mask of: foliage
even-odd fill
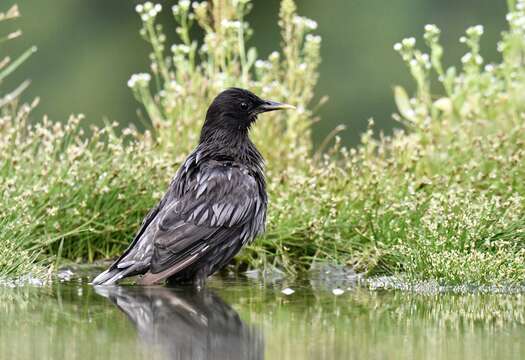
[[[445,68],[442,62],[443,49],[439,43],[440,30],[434,25],[426,25],[424,39],[430,49],[430,55],[415,49],[415,39],[410,38],[394,46],[406,62],[417,86],[417,92],[411,99],[400,86],[395,91],[400,114],[396,117],[405,125],[406,131],[399,131],[391,137],[374,138],[372,130],[363,135],[361,146],[351,150],[335,148],[319,162],[307,156],[311,146],[302,129],[308,129],[312,121],[309,117],[296,123],[292,117],[283,128],[275,128],[276,121],[259,122],[254,138],[269,160],[268,178],[271,201],[267,234],[237,258],[239,267],[265,268],[274,266],[294,272],[306,269],[315,261],[343,262],[369,273],[403,273],[414,279],[433,278],[443,282],[494,283],[520,281],[525,278],[523,241],[523,187],[519,180],[523,175],[523,103],[525,81],[521,62],[524,42],[523,25],[523,3],[517,3],[508,17],[510,28],[498,45],[503,57],[501,64],[483,65],[479,43],[483,26],[470,27],[460,41],[467,45],[469,51],[462,59],[463,69]],[[188,2],[181,2],[174,10],[183,44],[172,46],[174,57],[165,61],[162,55],[164,35],[145,30],[154,28],[151,4],[137,7],[145,23],[142,32],[154,47],[151,70],[154,76],[182,84],[179,95],[160,86],[157,94],[150,95],[146,82],[132,86],[138,97],[150,114],[167,114],[187,106],[186,83],[204,83],[213,89],[197,107],[202,113],[213,94],[223,87],[240,83],[261,93],[268,85],[258,85],[267,78],[259,75],[262,68],[272,74],[281,67],[289,70],[298,67],[285,64],[299,64],[300,46],[284,47],[284,65],[273,65],[272,60],[281,58],[274,53],[266,64],[260,61],[253,81],[250,77],[250,65],[257,62],[254,55],[244,55],[244,47],[235,41],[251,31],[242,20],[247,6],[245,2],[231,2],[239,7],[221,19],[201,20],[211,14],[206,3],[194,5],[195,17],[207,35],[200,51],[189,35],[192,19]],[[284,0],[281,12],[284,44],[294,43],[293,24],[304,24],[305,28],[315,29],[308,19],[297,20],[292,3]],[[297,92],[290,92],[300,75],[286,73],[277,83],[286,101],[305,106],[294,94],[310,94],[313,83],[301,83]],[[163,116],[168,122],[165,128],[176,127],[181,131],[199,131],[181,126],[181,115]],[[314,69],[319,61],[317,55],[305,58],[305,69]],[[295,142],[290,138],[300,138],[307,142],[302,152],[294,153]],[[445,93],[437,97],[430,92],[436,79]],[[229,45],[231,54],[223,60],[221,44]],[[211,39],[224,38],[232,28],[230,39],[210,44]],[[198,66],[194,62],[197,52],[203,56]],[[190,103],[199,102],[190,95]]]
[[[36,253],[27,251],[24,245],[24,240],[28,237],[26,236],[12,232],[9,226],[18,219],[7,208],[8,204],[3,202],[3,207],[0,218],[0,238],[1,242],[0,249],[0,275],[21,274],[26,274],[32,271],[37,273],[42,269],[34,264],[38,262],[36,259]],[[28,108],[27,106],[18,109],[18,98],[27,87],[30,81],[25,81],[18,86],[5,94],[0,94],[0,135],[4,134],[4,125],[8,122],[15,121],[27,114]],[[13,60],[8,55],[0,59],[0,86],[4,82],[6,78],[14,72],[36,49],[34,47],[29,49],[17,58]],[[17,5],[13,5],[5,12],[0,12],[0,23],[14,20],[20,16]],[[0,44],[7,41],[11,41],[22,35],[21,31],[17,30],[0,37]],[[7,176],[0,179],[2,194],[2,199],[5,199],[5,191],[4,180],[7,180]],[[0,172],[5,166],[3,160],[0,164]]]
[[[172,10],[180,25],[177,30],[184,42],[171,48],[173,57],[164,57],[161,28],[152,23],[161,6],[148,3],[136,7],[145,23],[141,33],[153,46],[152,73],[157,83],[158,92],[152,95],[148,86],[151,74],[134,74],[128,83],[137,98],[143,101],[152,123],[153,137],[149,131],[142,135],[131,128],[118,135],[113,124],[101,128],[93,127],[85,134],[86,121],[80,116],[71,117],[64,125],[47,120],[31,126],[28,116],[33,105],[22,105],[18,114],[4,117],[0,126],[0,152],[2,156],[0,187],[4,195],[4,209],[1,219],[5,225],[0,232],[0,241],[14,240],[32,254],[41,253],[45,262],[58,264],[62,258],[78,261],[107,258],[120,252],[125,248],[142,217],[160,197],[178,166],[196,141],[204,113],[210,99],[223,87],[235,84],[248,87],[276,100],[292,94],[295,103],[302,107],[291,118],[277,117],[260,126],[262,133],[257,136],[274,140],[263,149],[284,160],[306,156],[311,147],[310,128],[313,118],[306,105],[312,98],[319,56],[320,38],[306,33],[316,25],[313,21],[296,16],[294,3],[286,0],[281,13],[283,34],[288,40],[283,51],[286,55],[272,54],[268,61],[254,59],[255,49],[244,50],[244,38],[252,32],[242,19],[252,5],[247,2],[218,2],[208,9],[205,3],[194,6],[195,15],[189,13],[190,3],[183,1]],[[205,43],[199,49],[201,61],[197,63],[197,44],[188,38],[191,24],[196,19],[206,32]],[[0,274],[23,274],[3,267]],[[290,78],[288,87],[276,86],[285,78]],[[236,81],[242,72],[243,83]],[[188,86],[177,85],[188,82]]]
[[[175,171],[170,159],[159,156],[149,134],[141,135],[131,129],[124,130],[125,136],[117,136],[114,130],[116,124],[108,125],[103,128],[92,128],[90,136],[85,138],[81,125],[83,117],[71,117],[65,125],[50,122],[46,118],[41,124],[29,125],[26,118],[19,118],[14,121],[6,120],[2,125],[2,138],[0,142],[0,151],[6,160],[2,163],[0,182],[4,196],[3,207],[9,211],[3,215],[7,223],[0,233],[0,240],[5,241],[11,238],[25,239],[24,246],[32,250],[44,251],[48,254],[75,260],[87,259],[91,261],[98,257],[108,257],[125,248],[134,229],[140,221],[144,210],[152,206],[156,199],[160,198],[169,178],[166,174]]]
[[[439,42],[440,30],[434,25],[426,25],[424,39],[430,50],[428,54],[417,49],[413,37],[393,46],[406,62],[418,88],[413,96],[398,86],[394,91],[399,113],[396,118],[406,126],[391,136],[374,136],[372,124],[357,148],[341,148],[338,138],[324,155],[313,155],[310,133],[316,106],[312,106],[313,89],[317,79],[320,38],[310,33],[316,26],[314,21],[297,16],[293,0],[282,0],[279,23],[283,38],[281,52],[274,52],[265,60],[257,59],[256,51],[245,44],[252,31],[244,19],[252,5],[246,0],[215,0],[210,3],[193,3],[184,0],[172,8],[181,42],[166,49],[166,36],[155,20],[162,7],[148,2],[135,8],[144,22],[140,33],[152,46],[150,73],[132,75],[128,84],[152,123],[152,131],[142,135],[129,128],[120,136],[111,124],[85,135],[76,116],[63,126],[46,121],[30,127],[26,119],[31,106],[20,106],[18,115],[5,115],[0,125],[1,185],[5,205],[1,217],[0,244],[16,238],[16,245],[50,263],[54,259],[88,260],[115,255],[125,248],[139,221],[163,191],[180,162],[197,142],[200,125],[211,98],[225,86],[244,86],[272,100],[285,100],[298,106],[298,113],[272,114],[273,118],[258,122],[252,137],[267,159],[270,200],[268,232],[236,258],[235,268],[282,269],[295,274],[320,261],[346,264],[369,274],[402,274],[412,280],[434,279],[442,283],[497,284],[525,281],[525,172],[524,69],[525,31],[525,3],[510,1],[509,26],[497,47],[503,55],[500,64],[483,64],[479,44],[484,29],[480,26],[469,28],[461,40],[468,48],[460,69],[445,67],[442,62],[443,49]],[[191,29],[196,22],[204,33],[202,44],[193,39]],[[433,94],[438,85],[443,90],[440,95]]]
[[[116,123],[100,128],[92,127],[89,136],[84,135],[83,116],[72,117],[65,124],[51,122],[47,118],[33,126],[29,121],[30,112],[37,105],[38,99],[29,104],[20,104],[19,97],[30,82],[25,81],[16,88],[0,98],[0,188],[2,196],[2,210],[0,214],[0,275],[18,276],[31,272],[37,276],[43,276],[45,270],[41,265],[57,264],[62,256],[73,260],[86,259],[91,261],[98,257],[108,257],[119,251],[127,244],[130,234],[143,215],[142,211],[153,205],[156,199],[163,194],[157,191],[167,185],[166,168],[173,164],[169,159],[159,157],[149,133],[139,134],[133,129],[126,129],[122,135],[117,136],[114,130]],[[31,48],[14,61],[7,57],[0,61],[0,82],[20,66],[36,48]],[[14,6],[4,13],[0,13],[0,21],[14,19],[19,16],[18,8]],[[6,36],[5,41],[17,38],[22,32],[16,31]]]
[[[314,21],[297,15],[295,3],[291,0],[282,1],[279,23],[282,35],[282,50],[272,52],[267,59],[258,59],[256,49],[246,44],[253,31],[244,19],[253,6],[249,0],[194,2],[190,7],[190,1],[184,0],[172,7],[171,11],[177,24],[176,31],[182,41],[166,49],[166,37],[160,24],[155,24],[156,17],[162,6],[148,2],[135,8],[144,22],[140,34],[151,46],[151,74],[134,74],[128,83],[136,97],[143,105],[152,123],[161,146],[170,152],[184,157],[196,145],[205,112],[212,99],[223,89],[233,86],[248,88],[264,98],[292,103],[298,107],[298,111],[290,113],[273,113],[258,123],[252,136],[271,166],[294,166],[312,150],[310,128],[314,120],[310,106],[318,76],[320,37],[310,33],[318,26]],[[190,36],[195,22],[204,34],[202,45]],[[153,77],[154,84],[152,93],[150,81]]]

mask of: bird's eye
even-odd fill
[[[241,102],[240,104],[240,108],[243,110],[247,110],[249,106],[248,105],[246,102]]]

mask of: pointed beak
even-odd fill
[[[266,112],[278,110],[291,109],[296,109],[296,107],[292,105],[277,102],[273,101],[265,101],[264,103],[257,108],[257,112],[262,113],[262,112]]]

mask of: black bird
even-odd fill
[[[180,359],[227,359],[260,360],[264,359],[264,341],[263,334],[257,328],[245,323],[234,309],[213,292],[206,289],[199,291],[181,288],[153,287],[95,286],[96,293],[107,298],[123,312],[124,312],[136,328],[139,341],[153,358]]]
[[[158,204],[148,213],[129,247],[115,263],[93,280],[93,285],[112,284],[125,277],[144,274],[139,283],[146,285],[156,284],[167,279],[171,282],[193,282],[201,287],[207,277],[227,265],[240,249],[264,231],[267,205],[264,172],[264,160],[247,133],[260,113],[294,107],[290,105],[264,100],[247,90],[232,87],[219,94],[209,107],[197,147],[187,158],[174,177],[167,192]]]

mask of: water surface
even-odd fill
[[[467,359],[522,359],[525,352],[525,302],[523,294],[455,294],[451,293],[421,294],[398,291],[373,291],[358,287],[346,287],[319,280],[265,282],[257,280],[217,278],[211,280],[206,290],[198,292],[190,288],[179,288],[120,286],[92,288],[84,277],[45,286],[0,287],[0,359],[249,359]],[[287,296],[281,291],[287,287],[295,291]],[[336,297],[334,287],[345,292]]]

